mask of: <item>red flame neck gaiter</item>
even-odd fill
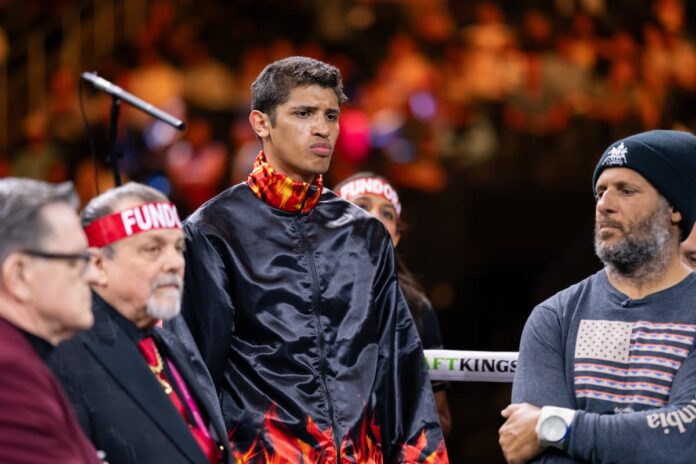
[[[257,197],[273,207],[289,212],[305,214],[312,210],[319,201],[323,187],[322,174],[317,175],[312,183],[308,183],[295,181],[286,175],[276,171],[266,160],[265,154],[261,150],[254,163],[253,169],[247,180],[248,185]]]

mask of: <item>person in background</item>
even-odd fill
[[[30,179],[7,178],[0,180],[0,463],[53,463],[92,464],[100,462],[96,451],[82,431],[65,394],[58,381],[44,363],[56,345],[83,330],[89,329],[93,323],[89,285],[97,280],[97,272],[87,248],[87,242],[75,210],[78,203],[76,194],[71,184],[54,185]]]
[[[398,247],[405,225],[401,218],[401,205],[397,191],[385,178],[370,172],[362,172],[353,175],[339,183],[333,190],[341,197],[353,203],[380,220],[387,230],[391,238],[394,248]],[[417,279],[406,265],[402,257],[397,252],[396,256],[399,283],[404,295],[416,325],[424,349],[443,349],[443,344],[437,316]],[[446,390],[448,386],[447,382],[433,380],[432,385],[443,435],[447,438],[451,429],[451,417],[448,404]]]
[[[680,259],[679,244],[689,236],[696,220],[696,136],[682,131],[655,130],[629,136],[610,145],[602,155],[592,176],[595,198],[595,251],[605,268],[539,304],[528,318],[521,337],[519,360],[513,383],[512,402],[501,414],[507,419],[499,431],[502,451],[509,463],[536,462],[558,462],[693,463],[696,450],[696,276]]]
[[[105,452],[109,464],[184,463],[227,463],[231,459],[226,433],[214,387],[197,352],[187,350],[176,336],[159,326],[162,320],[176,320],[180,310],[184,271],[184,237],[176,209],[161,192],[141,184],[129,183],[103,193],[89,202],[82,213],[82,224],[95,257],[99,278],[93,285],[94,328],[57,347],[49,363],[63,384],[83,429],[95,445]]]

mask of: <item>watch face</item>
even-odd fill
[[[561,417],[555,416],[550,416],[543,420],[540,426],[540,435],[545,441],[552,442],[560,442],[565,436],[568,428],[565,422]]]

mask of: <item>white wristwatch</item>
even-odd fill
[[[571,409],[548,406],[543,406],[541,410],[536,426],[536,432],[540,445],[547,447],[555,447],[559,449],[564,449],[565,442],[570,430],[570,427],[574,419],[576,411]]]

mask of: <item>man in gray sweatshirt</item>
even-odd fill
[[[595,249],[605,268],[581,282],[562,291],[533,309],[522,334],[518,367],[513,384],[512,403],[501,413],[507,420],[500,430],[500,445],[508,462],[557,462],[696,463],[696,275],[680,260],[679,245],[690,234],[696,218],[696,136],[683,132],[658,130],[637,134],[613,143],[603,154],[592,177],[596,201]]]

